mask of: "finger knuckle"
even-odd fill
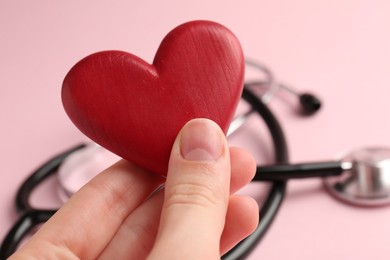
[[[183,183],[174,185],[169,191],[166,195],[165,202],[165,207],[172,207],[185,205],[192,206],[196,206],[204,208],[210,207],[218,203],[217,195],[210,186],[203,183],[197,182],[193,182],[189,183]]]

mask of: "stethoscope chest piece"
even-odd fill
[[[341,160],[344,164],[350,164],[350,168],[338,176],[324,177],[324,183],[329,192],[337,198],[349,203],[360,206],[380,206],[390,204],[390,149],[384,148],[367,148],[356,150],[345,155]]]

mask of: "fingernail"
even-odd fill
[[[218,125],[210,120],[204,119],[195,119],[186,124],[183,129],[181,134],[180,147],[181,153],[184,158],[191,161],[216,161],[220,157],[222,153],[223,143],[223,134]]]

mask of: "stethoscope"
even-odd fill
[[[277,213],[285,194],[287,180],[304,178],[321,177],[327,190],[334,196],[342,201],[359,206],[378,206],[390,204],[390,150],[385,148],[368,148],[347,152],[339,156],[337,160],[324,162],[295,164],[288,164],[288,154],[287,143],[281,127],[278,121],[267,105],[276,93],[281,90],[291,94],[298,98],[303,113],[310,115],[321,109],[321,102],[313,94],[295,92],[292,88],[277,81],[272,73],[266,66],[257,62],[247,61],[247,65],[254,68],[263,73],[265,79],[245,83],[242,98],[250,105],[250,109],[235,118],[230,126],[228,135],[238,130],[252,114],[258,113],[262,118],[269,131],[274,147],[275,164],[266,166],[258,166],[253,181],[266,181],[271,182],[271,187],[259,212],[260,222],[254,233],[242,241],[221,258],[226,259],[240,259],[248,255],[265,234]],[[29,176],[18,189],[15,202],[17,210],[21,213],[21,217],[13,226],[2,242],[0,253],[0,259],[5,259],[15,251],[23,239],[36,227],[47,220],[55,213],[57,209],[42,209],[36,208],[30,204],[29,199],[34,189],[43,181],[56,172],[60,186],[60,196],[64,201],[69,197],[98,172],[119,158],[94,143],[89,143],[76,146],[50,159]],[[260,95],[255,90],[264,87],[268,89]],[[83,176],[83,180],[73,180],[76,175]]]

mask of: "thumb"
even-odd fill
[[[230,166],[229,151],[225,137],[218,125],[208,119],[194,119],[185,125],[177,137],[172,149],[165,189],[165,198],[160,221],[160,225],[155,245],[149,258],[168,259],[219,259],[220,255],[219,245],[222,232],[224,227],[229,197],[230,175]]]

